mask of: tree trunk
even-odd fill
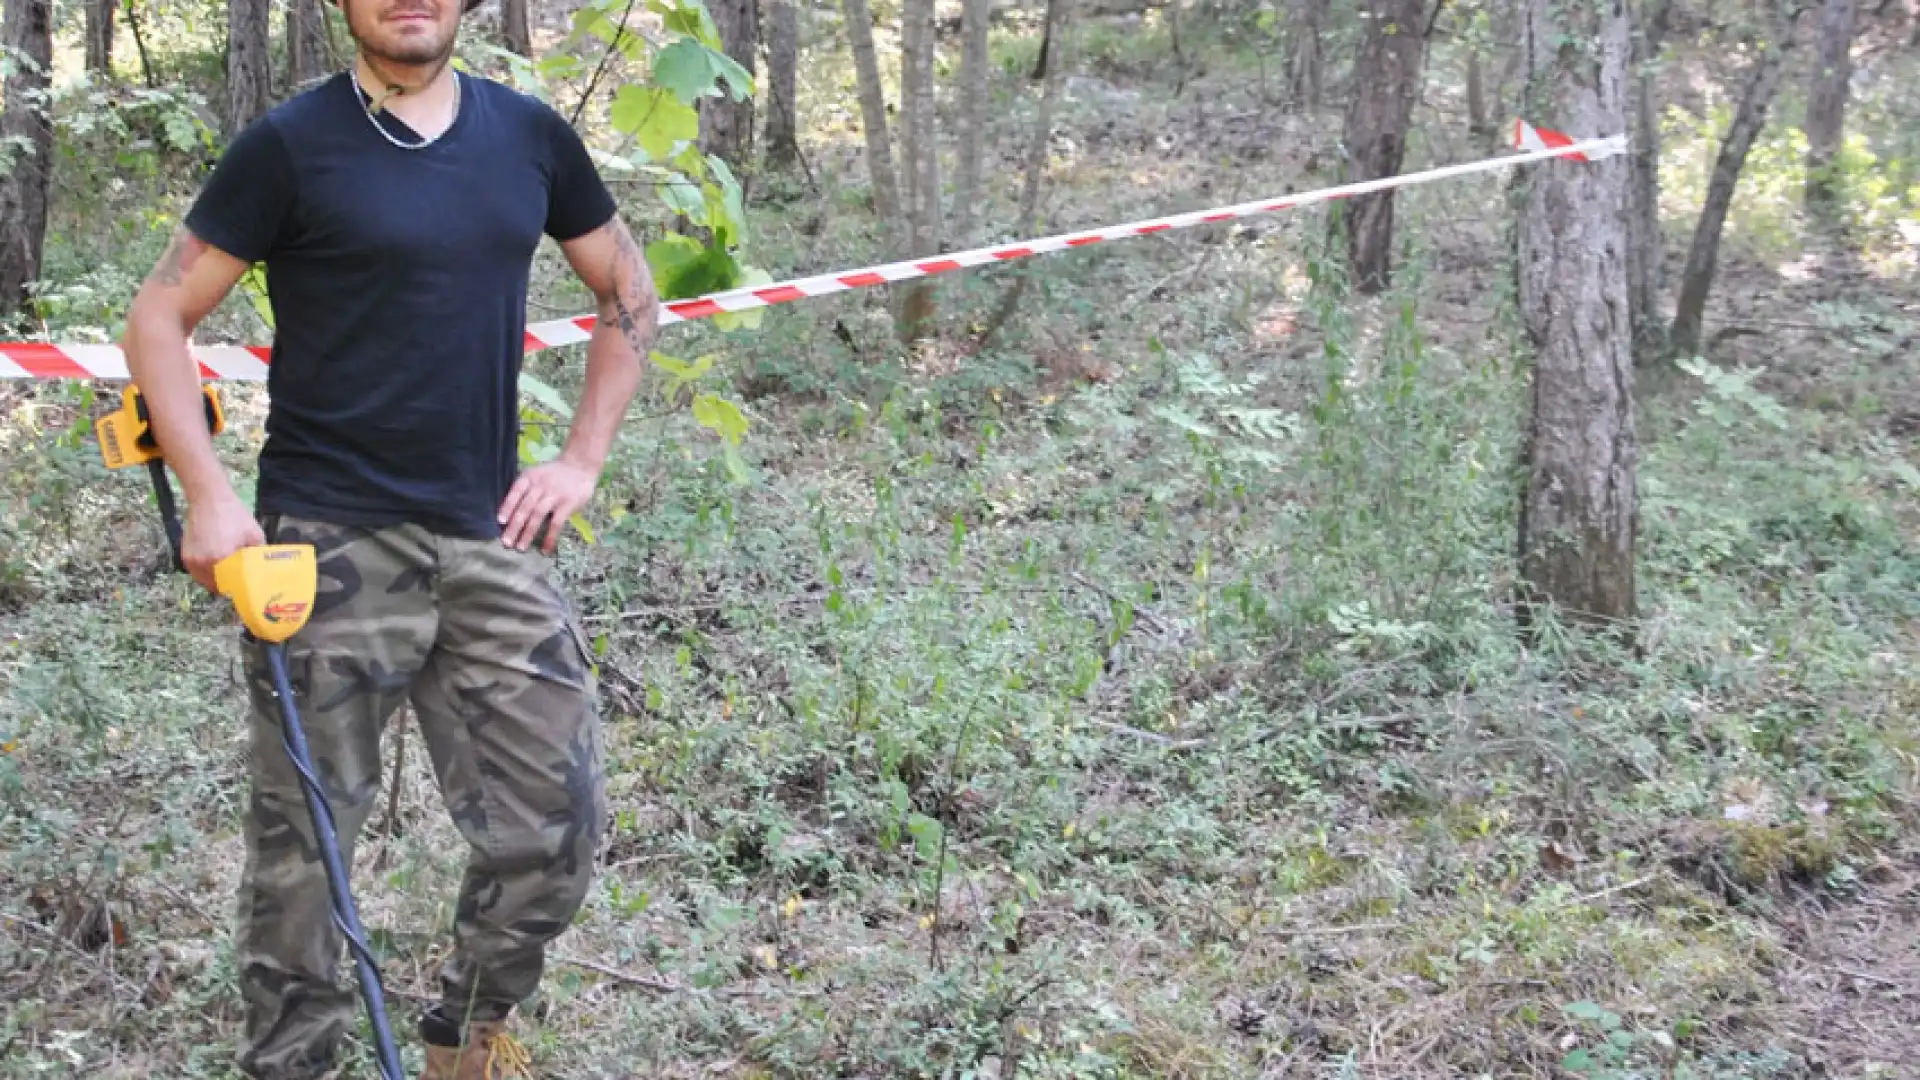
[[[1525,448],[1527,479],[1518,525],[1519,570],[1529,602],[1549,602],[1584,620],[1625,620],[1636,615],[1637,466],[1623,210],[1627,203],[1630,162],[1613,157],[1588,162],[1558,160],[1537,164],[1524,179],[1526,196],[1520,219],[1520,305],[1535,354],[1531,418]],[[1626,0],[1600,0],[1571,6],[1556,0],[1526,0],[1523,34],[1535,116],[1579,139],[1620,131],[1626,118],[1626,76],[1631,45]]]
[[[873,17],[867,0],[842,0],[846,26],[854,62],[866,154],[874,196],[875,209],[883,224],[889,254],[902,254],[906,247],[903,209],[899,192],[899,180],[893,159],[886,104],[872,31]]]
[[[1330,0],[1298,0],[1293,6],[1293,34],[1287,64],[1288,94],[1290,101],[1311,110],[1317,109],[1321,102],[1323,74],[1321,38]]]
[[[1029,81],[1040,82],[1046,75],[1052,48],[1054,29],[1056,23],[1055,0],[1047,0],[1043,28],[1043,35],[1041,45],[1036,57],[1035,65],[1029,75]],[[1174,51],[1177,58],[1179,52],[1176,33]],[[1170,9],[1177,16],[1177,4]]]
[[[1637,363],[1652,362],[1665,355],[1665,325],[1659,314],[1659,299],[1664,287],[1664,240],[1659,218],[1659,133],[1656,110],[1657,94],[1650,68],[1662,53],[1671,0],[1656,0],[1643,11],[1635,46],[1634,121],[1627,257],[1629,299]]]
[[[737,177],[747,176],[753,139],[754,103],[751,97],[739,101],[723,96],[701,98],[699,105],[701,135],[700,143],[704,152],[722,158]],[[714,20],[724,52],[756,78],[759,27],[756,0],[710,0],[707,6]]]
[[[28,284],[39,280],[47,225],[53,132],[44,108],[43,94],[50,86],[52,55],[52,9],[50,0],[4,0],[4,13],[0,17],[0,40],[17,59],[4,84],[4,111],[0,113],[0,161],[8,166],[0,171],[0,320],[26,306]]]
[[[127,22],[137,50],[145,83],[150,89],[157,87],[157,81],[141,28],[134,0],[125,0]]]
[[[1466,81],[1466,93],[1470,135],[1480,144],[1491,144],[1497,134],[1496,126],[1489,119],[1484,82],[1481,50],[1475,46],[1469,46],[1467,58]]]
[[[1699,349],[1704,310],[1716,270],[1720,239],[1747,156],[1765,124],[1767,112],[1781,82],[1785,56],[1794,43],[1790,25],[1772,41],[1765,43],[1761,57],[1755,64],[1715,164],[1691,244],[1670,335],[1670,357],[1693,356]]]
[[[501,0],[501,29],[504,46],[509,50],[521,56],[531,57],[533,53],[529,0]],[[716,11],[715,16],[717,26],[719,17]]]
[[[331,53],[325,12],[321,5],[324,0],[289,0],[286,21],[289,58],[290,81],[295,92],[325,77],[332,66]]]
[[[1856,22],[1856,0],[1825,0],[1820,11],[1815,61],[1811,79],[1804,129],[1809,148],[1806,163],[1805,202],[1810,213],[1825,225],[1837,222],[1843,193],[1833,164],[1842,144],[1851,70],[1850,50]]]
[[[84,12],[85,68],[88,72],[105,76],[111,73],[112,47],[115,28],[116,0],[86,0]]]
[[[765,127],[767,164],[772,167],[782,167],[798,162],[797,119],[798,13],[795,0],[769,0],[767,44],[770,90],[770,107]]]
[[[1365,0],[1366,28],[1356,64],[1355,91],[1345,119],[1345,143],[1348,153],[1347,183],[1392,176],[1401,170],[1407,133],[1417,95],[1425,47],[1428,16],[1426,0]],[[1363,294],[1378,293],[1389,285],[1393,231],[1394,191],[1390,189],[1353,198],[1347,205],[1348,258],[1356,288]]]
[[[935,6],[932,0],[903,0],[902,37],[903,158],[911,254],[921,256],[937,253],[941,240],[941,210],[934,98]],[[935,313],[935,283],[923,277],[902,285],[897,315],[899,339],[908,344],[919,340],[927,334]]]
[[[954,234],[957,242],[971,243],[978,206],[985,143],[986,109],[988,90],[988,35],[992,0],[963,0],[962,19],[963,54],[961,68],[960,134],[954,198],[955,218]]]
[[[231,138],[264,113],[271,103],[271,64],[269,48],[271,6],[269,0],[228,0],[229,30],[227,62],[228,103],[225,133]]]
[[[1049,23],[1047,35],[1055,44],[1056,56],[1044,80],[1035,124],[1027,151],[1017,231],[1020,236],[1033,236],[1039,229],[1039,197],[1050,148],[1052,123],[1061,86],[1072,70],[1074,33],[1072,23],[1076,15],[1074,0],[1054,0],[1048,5]],[[1029,264],[1013,270],[1014,279],[984,327],[975,345],[976,350],[984,348],[1016,313],[1035,267]]]

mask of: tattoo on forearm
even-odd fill
[[[202,242],[184,227],[176,230],[168,247],[151,274],[149,279],[166,287],[176,287],[182,284],[185,273],[191,270],[203,248]]]
[[[657,326],[658,297],[650,282],[643,257],[628,231],[617,222],[613,225],[616,244],[609,276],[613,284],[610,299],[613,320],[639,361],[646,362]]]

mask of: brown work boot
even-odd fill
[[[513,1078],[532,1079],[530,1053],[508,1032],[506,1021],[475,1021],[469,1025],[466,1045],[461,1047],[426,1045],[426,1064],[419,1080],[509,1080]]]

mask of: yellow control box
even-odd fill
[[[314,547],[303,544],[272,544],[243,548],[215,565],[215,582],[218,593],[230,599],[243,622],[255,637],[270,643],[283,642],[299,631],[310,617],[317,591],[317,568]]]
[[[118,469],[133,465],[143,464],[161,457],[161,452],[151,430],[151,424],[145,400],[136,386],[130,385],[123,391],[120,409],[97,420],[95,425],[105,463],[109,469]],[[217,435],[225,429],[224,411],[217,392],[211,385],[203,385],[202,391],[209,434]]]

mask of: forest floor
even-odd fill
[[[1390,293],[1359,299],[1326,284],[1325,212],[1285,215],[1035,260],[1022,311],[986,349],[962,349],[1016,268],[942,281],[943,338],[903,356],[873,291],[775,309],[753,330],[675,326],[659,348],[683,359],[710,353],[751,418],[748,486],[729,483],[709,436],[647,391],[593,511],[598,543],[566,550],[565,577],[599,650],[616,814],[592,898],[559,947],[525,1033],[540,1077],[1615,1077],[1920,1077],[1920,421],[1918,228],[1876,218],[1841,270],[1781,207],[1793,173],[1767,141],[1737,207],[1709,320],[1708,368],[1642,382],[1642,617],[1631,647],[1550,622],[1523,639],[1507,601],[1526,386],[1508,256],[1510,175],[1407,189],[1397,211],[1409,250]],[[102,471],[81,420],[109,402],[55,387],[8,393],[0,666],[0,1076],[228,1077],[238,1014],[230,936],[245,784],[233,634],[226,612],[165,567],[145,480]],[[1187,26],[1180,66],[1160,23],[1096,21],[1055,128],[1043,233],[1334,183],[1339,114],[1288,114],[1260,100],[1260,69]],[[356,890],[402,1019],[431,992],[463,858],[415,735],[356,855]],[[777,277],[862,263],[875,244],[849,108],[821,103],[806,116],[810,175],[756,183],[750,256]],[[985,219],[1007,239],[1034,97],[1000,79]],[[1667,146],[1670,274],[1676,276],[1711,147],[1678,115]],[[1460,102],[1430,89],[1406,168],[1477,157]],[[53,261],[80,266],[106,238],[97,208],[67,207]],[[850,103],[844,57],[825,47],[803,66],[803,101]],[[1877,73],[1863,114],[1899,131],[1912,62]],[[588,310],[549,250],[540,262],[535,316]],[[240,387],[224,449],[244,477],[262,403]],[[537,374],[577,394],[578,350],[537,357]],[[1008,72],[1030,66],[1035,40],[995,38]],[[263,332],[240,301],[210,338]],[[148,248],[127,244],[116,272],[137,281]]]

